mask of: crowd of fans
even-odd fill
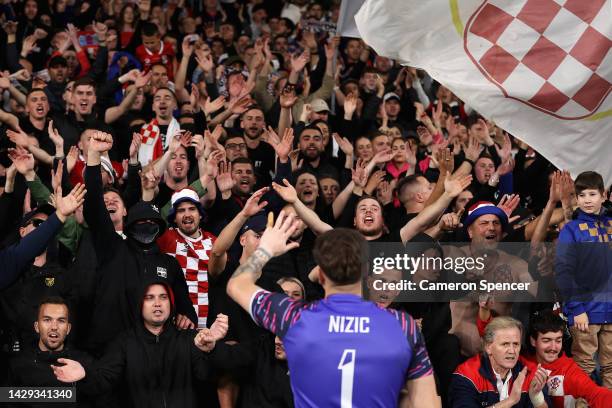
[[[76,385],[81,406],[195,406],[292,407],[293,401],[283,342],[260,328],[225,292],[230,276],[256,249],[270,213],[294,213],[301,222],[291,239],[300,245],[265,265],[258,286],[312,302],[323,296],[312,251],[317,236],[336,227],[354,228],[369,242],[420,244],[431,251],[445,251],[443,242],[466,242],[450,251],[465,251],[473,243],[525,242],[531,249],[527,268],[499,259],[489,266],[495,275],[505,267],[510,281],[531,281],[555,287],[556,298],[540,302],[514,303],[495,301],[494,297],[444,302],[393,302],[397,292],[372,292],[377,304],[409,311],[421,329],[444,407],[538,406],[537,383],[551,406],[612,406],[612,303],[608,303],[612,278],[610,189],[596,172],[586,172],[574,179],[520,140],[484,118],[426,73],[378,55],[360,40],[335,36],[340,1],[192,0],[151,1],[7,0],[0,5],[0,238],[0,304],[1,384],[13,386],[61,386],[63,358],[78,361],[83,374]],[[576,242],[605,243],[594,249],[570,246]],[[556,255],[539,244],[558,242]],[[169,297],[171,311],[155,306]],[[386,270],[389,282],[403,277]]]

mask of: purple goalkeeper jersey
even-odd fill
[[[312,303],[295,301],[283,294],[261,290],[255,294],[251,302],[251,315],[257,324],[279,336],[283,341],[287,356],[294,401],[297,408],[311,407],[316,408],[331,407],[352,408],[397,407],[400,391],[407,380],[414,379],[432,374],[431,366],[422,335],[413,318],[405,312],[382,308],[355,295],[345,294],[336,294]]]

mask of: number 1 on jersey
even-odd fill
[[[341,359],[338,366],[338,370],[341,370],[341,401],[340,408],[352,408],[352,404],[353,382],[355,370],[355,359],[356,349],[344,349]]]

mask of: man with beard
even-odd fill
[[[66,358],[78,361],[85,366],[91,363],[92,358],[86,354],[67,345],[65,340],[71,331],[71,318],[68,305],[65,300],[59,297],[49,297],[42,300],[38,307],[37,319],[33,324],[35,330],[38,335],[37,345],[14,355],[9,362],[8,386],[17,387],[65,387],[66,385],[57,380],[50,365],[57,364],[57,359]],[[62,405],[54,404],[54,406],[82,406],[73,402]],[[78,393],[76,398],[79,403],[83,402],[82,394]],[[40,406],[40,404],[35,403],[31,405],[18,404],[22,406],[28,407]]]
[[[174,293],[166,281],[158,279],[144,282],[144,290],[140,291],[138,306],[138,320],[130,327],[117,336],[101,358],[90,367],[83,367],[79,362],[64,358],[58,360],[59,365],[52,365],[53,372],[59,381],[66,383],[78,383],[86,393],[93,395],[107,394],[115,386],[121,386],[122,406],[139,407],[149,407],[162,406],[170,408],[198,407],[196,393],[196,380],[207,382],[215,371],[213,366],[223,368],[240,368],[244,363],[231,355],[230,348],[219,342],[224,337],[228,327],[228,316],[219,316],[210,329],[204,329],[198,332],[191,330],[177,330],[172,323],[176,311]]]
[[[469,281],[479,281],[483,279],[494,283],[530,282],[529,293],[535,296],[537,292],[537,285],[529,273],[527,262],[520,258],[509,254],[498,248],[498,244],[502,239],[504,230],[508,227],[508,217],[504,211],[490,202],[478,202],[468,209],[468,214],[463,222],[471,242],[470,245],[462,247],[450,246],[444,248],[444,253],[446,257],[458,258],[463,257],[484,257],[484,270],[470,269],[465,272],[465,279]],[[478,304],[464,299],[457,301],[451,302],[452,326],[450,333],[455,335],[459,338],[462,355],[471,356],[481,351],[481,343],[477,325]],[[496,315],[503,316],[510,315],[512,303],[507,301],[495,301],[493,307]],[[500,298],[507,297],[509,292],[489,292],[489,294]]]
[[[155,241],[164,231],[165,223],[156,206],[146,202],[139,202],[129,210],[124,232],[127,238],[125,240],[117,234],[109,214],[104,205],[100,167],[100,155],[112,148],[112,136],[102,132],[95,132],[90,140],[85,177],[88,193],[84,207],[84,217],[91,231],[98,264],[98,281],[94,297],[91,322],[87,344],[88,349],[98,353],[119,332],[132,326],[139,321],[138,306],[141,300],[139,289],[143,280],[155,276],[165,281],[171,286],[176,298],[178,316],[176,323],[188,326],[186,318],[194,324],[197,320],[192,304],[189,298],[184,276],[179,264],[171,256],[161,253]],[[110,316],[114,319],[107,319],[102,316]]]
[[[299,136],[298,143],[298,147],[300,152],[300,156],[304,161],[303,167],[311,171],[318,176],[321,174],[335,174],[337,171],[335,167],[329,162],[324,154],[323,137],[321,130],[317,126],[311,125],[303,129]]]
[[[256,182],[256,178],[254,168],[250,158],[239,157],[234,159],[231,163],[223,164],[217,182],[218,190],[217,197],[212,207],[207,210],[209,214],[209,219],[214,222],[223,221],[228,222],[238,214],[251,196]]]
[[[275,158],[275,152],[272,147],[263,141],[261,137],[265,129],[266,125],[263,110],[256,106],[253,106],[243,113],[240,122],[240,127],[243,131],[244,137],[247,147],[248,156],[253,163],[258,185],[262,186],[270,184],[272,178],[270,174],[274,172]]]
[[[172,207],[168,216],[169,223],[174,226],[168,229],[157,241],[161,251],[176,258],[184,273],[191,301],[198,317],[197,328],[201,329],[206,327],[209,301],[208,296],[208,262],[213,244],[216,239],[214,235],[200,228],[200,224],[204,211],[197,194],[193,189],[185,188],[173,194],[171,201]],[[189,328],[194,328],[193,323],[178,321],[178,326],[182,327],[184,323]]]
[[[255,168],[251,160],[244,158],[237,158],[232,162],[231,175],[235,186],[231,190],[231,194],[238,198],[243,202],[251,195],[257,181],[256,179]],[[228,198],[227,192],[224,192],[222,196],[224,200]]]
[[[252,193],[258,180],[256,178],[256,171],[251,160],[243,157],[237,157],[231,162],[231,166],[227,166],[217,180],[219,190],[214,205],[210,209],[211,218],[218,218],[230,220],[238,214]],[[275,181],[279,181],[286,177],[290,177],[291,171],[291,165],[288,158],[288,154],[291,147],[292,137],[283,137],[282,142],[272,142],[274,147],[280,154],[277,153],[279,159],[277,163],[277,169]],[[276,209],[280,208],[283,204],[275,194],[271,193],[266,197],[270,202],[271,208]],[[227,168],[231,177],[231,181],[227,176]],[[220,180],[227,181],[221,183]]]

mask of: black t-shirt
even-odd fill
[[[49,137],[47,128],[49,120],[47,117],[44,128],[40,130],[33,125],[28,117],[22,117],[19,121],[19,125],[24,132],[32,136],[38,140],[39,147],[52,157],[55,157],[55,146]],[[43,166],[36,172],[40,179],[45,185],[50,186],[51,184],[51,167],[43,163],[39,163],[39,166]]]
[[[264,142],[260,142],[258,146],[255,149],[247,148],[248,156],[253,163],[255,172],[257,179],[256,188],[266,186],[270,184],[272,180],[270,173],[275,171],[275,151],[271,146]]]
[[[402,242],[401,236],[400,234],[400,230],[399,228],[397,229],[393,229],[391,230],[387,233],[385,233],[378,238],[373,240],[368,241],[374,243],[398,242]]]
[[[45,120],[45,125],[42,130],[40,130],[34,126],[28,117],[23,117],[19,119],[19,125],[24,132],[32,136],[38,140],[39,146],[42,149],[50,155],[53,156],[55,155],[55,147],[53,143],[48,136],[48,132],[47,128],[48,124],[48,119]]]

